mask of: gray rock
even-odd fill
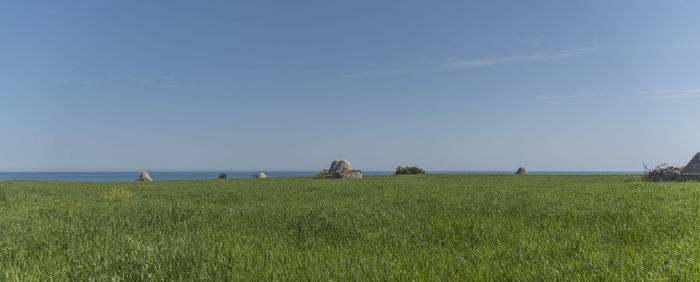
[[[263,173],[265,172],[259,172],[258,174],[253,176],[253,178],[261,179],[265,179],[268,177]]]
[[[667,181],[679,181],[682,169],[680,168],[674,167],[663,167],[657,168],[647,173],[643,176],[643,180],[648,181],[656,182]]]
[[[522,167],[519,167],[517,171],[514,173],[517,175],[527,175],[527,171]]]
[[[684,174],[700,174],[700,152],[698,152],[690,161],[684,168],[681,173]]]
[[[349,161],[345,160],[340,160],[337,165],[335,169],[335,171],[353,170],[351,165]]]
[[[337,165],[338,167],[339,160],[334,160],[331,165],[329,169],[327,169],[331,172],[336,171]]]
[[[362,179],[362,175],[360,170],[342,170],[337,173],[337,178],[346,179]]]
[[[147,174],[149,173],[145,171],[143,172],[142,172],[140,176],[136,181],[152,181],[152,180],[149,174]]]
[[[332,163],[326,175],[326,178],[338,178],[345,179],[343,178],[362,179],[362,174],[360,170],[353,170],[351,165],[349,161],[345,160],[336,160],[332,162]]]
[[[673,181],[681,182],[688,181],[700,181],[700,153],[696,153],[696,154],[685,167],[674,167],[670,166],[666,167],[658,167],[648,172],[643,176],[643,180],[646,181],[660,182]]]

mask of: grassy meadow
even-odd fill
[[[426,175],[422,176],[378,176],[355,180],[339,180],[304,178],[238,179],[107,183],[25,181],[0,181],[0,280],[199,280],[575,280],[700,280],[700,183],[641,183],[630,180],[631,176],[601,175]]]

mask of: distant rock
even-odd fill
[[[654,169],[645,173],[643,180],[648,181],[658,182],[665,181],[700,181],[700,153],[696,153],[696,154],[689,162],[685,167],[675,167],[669,166],[665,167],[661,166],[657,167]]]
[[[686,174],[700,174],[700,153],[699,151],[683,169],[681,173]]]
[[[349,161],[347,160],[339,160],[334,170],[331,171],[335,171],[352,170],[352,167]]]
[[[258,174],[253,176],[253,178],[262,179],[266,179],[267,177],[265,173],[263,172],[259,172]]]
[[[221,179],[226,179],[227,177],[227,175],[225,173],[221,173],[218,178]]]
[[[143,172],[142,172],[140,176],[136,181],[152,181],[152,180],[149,174],[147,174],[149,173],[145,171]]]
[[[646,181],[658,182],[667,181],[676,181],[680,180],[681,172],[683,168],[668,166],[670,167],[658,167],[648,172],[643,176],[643,180]]]
[[[517,175],[527,175],[527,171],[522,167],[519,167],[517,171],[514,173]]]
[[[339,162],[341,161],[338,160],[334,160],[331,165],[329,169],[327,170],[330,172],[331,172],[335,171],[337,167]]]
[[[326,178],[337,178],[344,179],[348,178],[353,179],[362,179],[362,174],[360,170],[353,170],[353,169],[349,161],[345,160],[334,160],[328,170],[324,170],[320,175]]]

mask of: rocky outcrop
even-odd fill
[[[690,161],[681,172],[683,174],[700,174],[700,152],[698,152]]]
[[[340,161],[338,160],[334,160],[331,165],[329,169],[327,170],[330,172],[335,171],[337,166]]]
[[[337,165],[333,171],[338,172],[340,172],[348,170],[353,170],[351,165],[349,161],[345,160],[341,160],[337,162]]]
[[[253,178],[260,179],[266,179],[267,177],[265,173],[264,172],[259,172],[257,175],[253,175]]]
[[[648,181],[656,182],[669,181],[676,181],[680,182],[685,181],[700,181],[700,153],[697,153],[690,161],[685,167],[665,167],[657,168],[648,172],[644,175],[643,180]]]
[[[219,175],[219,179],[226,179],[227,177],[228,176],[224,173],[222,173]]]
[[[149,174],[147,174],[149,173],[145,171],[143,172],[142,172],[140,176],[136,181],[152,181],[152,180]]]
[[[328,170],[323,170],[321,174],[318,174],[326,178],[332,178],[347,179],[345,178],[354,179],[362,179],[362,174],[360,170],[354,170],[351,165],[349,161],[345,160],[334,160]]]
[[[527,171],[522,167],[519,167],[515,173],[517,175],[527,175]]]
[[[657,168],[648,172],[643,178],[644,181],[660,182],[665,181],[678,181],[681,174],[682,168],[672,167],[664,167],[662,168]]]

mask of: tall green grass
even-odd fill
[[[302,178],[244,179],[102,183],[16,181],[0,182],[0,280],[265,280],[645,280],[649,279],[700,280],[700,183],[651,183],[625,182],[626,176],[592,176],[426,175],[366,177],[360,180],[342,180]]]

